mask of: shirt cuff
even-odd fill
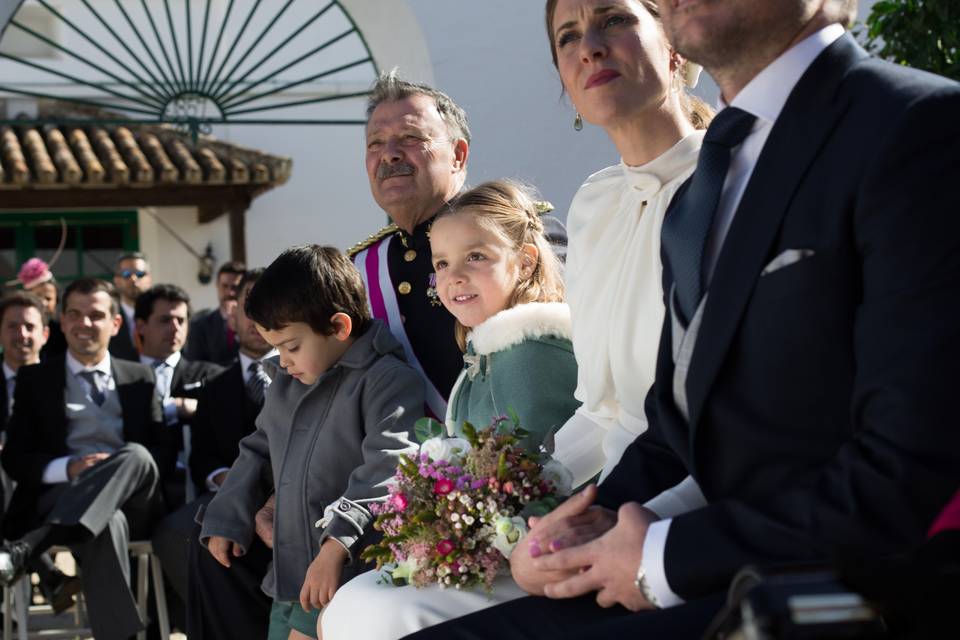
[[[226,467],[222,467],[216,469],[209,474],[206,479],[206,485],[209,490],[215,492],[221,487],[213,480],[217,475],[223,472],[228,472],[230,468]]]
[[[684,480],[673,487],[664,491],[643,505],[658,515],[661,519],[672,518],[705,506],[707,502],[695,479],[691,476],[687,476]]]
[[[55,459],[48,463],[42,475],[42,482],[45,484],[55,484],[69,482],[68,467],[71,456],[64,456]]]
[[[657,600],[657,607],[666,608],[681,604],[685,601],[672,591],[669,585],[665,570],[665,546],[672,519],[667,519],[653,522],[647,530],[643,546],[643,552],[641,566],[648,586]]]
[[[163,411],[165,424],[170,425],[176,424],[178,422],[177,407],[174,398],[170,397],[163,400]]]

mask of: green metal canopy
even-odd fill
[[[118,114],[114,119],[99,124],[174,124],[191,132],[194,138],[215,124],[364,124],[363,114],[348,100],[365,96],[378,70],[365,39],[344,7],[334,0],[59,0],[20,0],[0,9],[0,95],[56,100]],[[40,123],[29,117],[1,120],[5,124]],[[60,124],[89,125],[87,121]]]

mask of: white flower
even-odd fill
[[[458,459],[466,455],[471,449],[469,442],[461,438],[446,438],[438,436],[429,439],[422,443],[420,447],[420,454],[426,454],[432,461],[445,461],[449,462],[456,458]]]
[[[420,569],[420,563],[415,557],[407,557],[406,559],[398,563],[394,569],[390,572],[391,577],[395,580],[401,579],[407,582],[411,582],[414,574]]]
[[[492,544],[505,558],[509,559],[513,550],[522,539],[526,535],[528,531],[527,525],[522,517],[516,516],[511,517],[501,516],[495,522],[495,531],[496,535]]]
[[[569,496],[572,492],[574,478],[572,472],[556,459],[550,459],[544,466],[541,473],[541,477],[552,484],[558,496]]]

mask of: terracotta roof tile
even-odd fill
[[[187,138],[170,127],[153,125],[80,127],[51,124],[46,126],[0,127],[0,187],[50,189],[88,187],[103,188],[127,186],[142,187],[177,184],[214,186],[231,184],[278,185],[289,179],[292,160],[203,136],[196,146],[189,144]]]

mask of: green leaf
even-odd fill
[[[428,417],[423,417],[416,421],[414,428],[415,436],[420,444],[431,438],[441,436],[445,430],[443,426],[435,419]]]
[[[516,412],[512,407],[507,407],[507,415],[511,420],[515,428],[518,428],[520,424],[520,420],[519,416]]]

